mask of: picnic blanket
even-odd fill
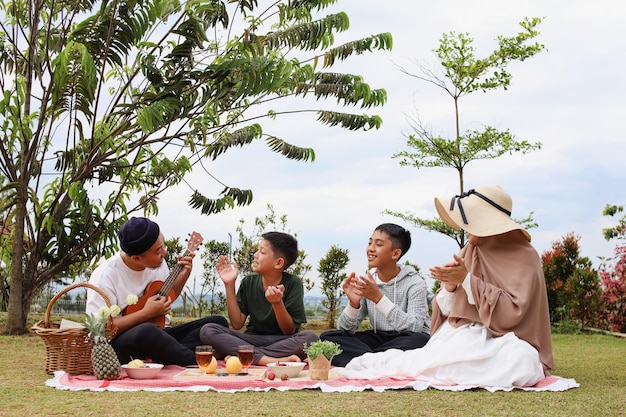
[[[491,392],[500,391],[511,391],[515,389],[530,391],[563,391],[580,386],[575,380],[554,376],[548,377],[531,387],[501,387],[470,385],[433,385],[427,382],[410,379],[384,378],[374,379],[352,379],[342,378],[339,373],[331,369],[329,380],[321,381],[311,380],[306,369],[299,377],[283,381],[278,378],[274,380],[267,379],[263,367],[250,367],[251,376],[243,377],[234,375],[195,377],[189,373],[189,368],[169,365],[164,367],[154,379],[141,380],[128,378],[123,370],[121,379],[108,381],[97,379],[93,376],[83,375],[70,375],[63,371],[56,371],[53,378],[46,381],[47,386],[62,390],[121,391],[211,391],[233,393],[238,392],[253,391],[318,389],[324,392],[353,392],[369,390],[380,392],[387,390],[412,389],[418,391],[432,388],[441,390],[458,391],[481,388]]]

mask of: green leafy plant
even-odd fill
[[[330,361],[333,357],[342,353],[342,350],[337,343],[330,341],[323,340],[319,340],[308,345],[304,344],[304,350],[310,360],[314,360],[316,358],[320,355],[322,355]]]

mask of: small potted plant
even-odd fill
[[[319,341],[313,342],[308,345],[304,344],[304,350],[307,355],[309,362],[310,375],[312,380],[327,380],[330,368],[332,358],[342,352],[342,350],[336,342],[320,340]]]

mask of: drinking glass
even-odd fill
[[[214,349],[211,345],[198,345],[195,349],[196,360],[201,372],[206,374],[211,363],[212,362]]]
[[[248,367],[252,364],[254,357],[254,349],[252,345],[238,345],[238,357],[242,365],[245,374],[248,374]]]

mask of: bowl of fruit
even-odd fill
[[[272,374],[274,374],[275,378],[284,380],[285,379],[297,377],[300,373],[306,364],[305,362],[273,362],[267,364],[268,372],[268,377]]]
[[[146,363],[139,359],[134,359],[127,364],[122,366],[127,375],[131,378],[136,379],[151,379],[155,377],[160,371],[163,367],[163,364],[150,363]]]

